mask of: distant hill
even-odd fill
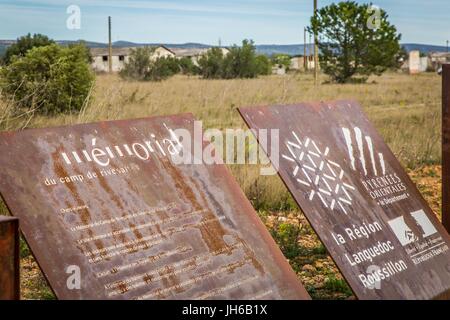
[[[277,45],[273,44],[271,45],[258,45],[257,44],[256,49],[259,54],[263,54],[269,56],[276,54],[286,54],[291,56],[302,55],[304,54],[304,45],[299,44],[285,45]],[[311,45],[307,45],[306,48],[306,54],[309,55],[313,54],[313,46]]]
[[[304,45],[300,44],[281,45],[271,44],[264,44],[262,45],[256,45],[256,49],[257,53],[269,56],[276,54],[285,54],[293,56],[298,55],[304,55]],[[126,41],[117,41],[113,43],[113,47],[135,47],[150,46],[163,45],[168,47],[185,49],[200,48],[209,48],[211,45],[196,43],[173,44],[167,43],[137,43]],[[444,46],[429,45],[423,44],[406,43],[401,45],[409,52],[413,50],[418,50],[425,54],[432,52],[444,52],[448,49]],[[2,56],[8,46],[15,42],[12,40],[0,40],[0,56]],[[98,42],[85,41],[87,46],[93,48],[98,48],[107,47],[107,44]],[[79,41],[72,41],[62,40],[56,42],[63,45],[68,45]],[[313,49],[311,45],[307,45],[307,54],[312,54]]]
[[[156,46],[163,45],[167,47],[178,48],[186,49],[199,48],[209,48],[212,46],[198,43],[188,43],[180,44],[158,43],[136,43],[125,41],[115,41],[117,42],[113,42],[113,46],[116,47],[133,47],[152,46]],[[107,43],[103,45],[107,46]]]
[[[402,45],[408,53],[409,52],[414,50],[418,50],[421,52],[425,54],[432,52],[445,52],[447,51],[447,47],[443,46],[429,45],[420,44],[416,44],[412,43],[413,44],[402,44]]]
[[[267,55],[280,54],[287,54],[292,56],[304,54],[304,45],[298,44],[293,44],[291,45],[257,45],[256,47],[258,53]],[[414,50],[418,50],[423,53],[426,54],[433,52],[446,52],[447,50],[446,46],[441,46],[422,44],[414,44],[406,43],[401,45],[408,53]],[[312,45],[306,45],[306,55],[312,54],[314,49]]]

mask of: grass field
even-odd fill
[[[346,85],[326,84],[315,86],[311,75],[269,76],[251,80],[205,80],[180,76],[158,83],[126,82],[113,75],[98,75],[91,105],[78,115],[64,115],[51,118],[29,114],[17,118],[9,116],[7,103],[0,102],[0,130],[13,130],[25,127],[44,127],[89,122],[100,120],[124,119],[191,112],[204,123],[205,128],[246,128],[236,109],[242,106],[295,103],[305,101],[352,99],[359,101],[370,119],[417,183],[427,199],[438,214],[440,200],[437,187],[440,182],[441,78],[434,74],[422,74],[417,76],[389,73],[379,77],[373,77],[365,84],[350,84]],[[260,177],[258,167],[234,165],[231,169],[242,188],[255,207],[294,268],[314,298],[347,298],[351,296],[351,292],[322,246],[301,214],[278,177]],[[51,298],[52,294],[46,286],[34,262],[24,248],[22,269],[24,273],[22,281],[24,298]]]

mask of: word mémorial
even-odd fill
[[[150,134],[150,138],[139,142],[125,143],[120,145],[108,146],[103,148],[95,146],[97,138],[92,138],[92,148],[79,151],[62,152],[61,155],[67,165],[71,165],[73,161],[79,164],[85,162],[94,162],[101,166],[107,166],[110,164],[111,160],[117,157],[136,157],[141,160],[149,160],[152,154],[158,154],[164,157],[169,155],[174,156],[180,153],[183,147],[172,130],[168,128],[172,138],[166,138],[158,140],[154,134]]]

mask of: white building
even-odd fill
[[[94,71],[99,72],[109,72],[109,48],[90,48],[91,55],[93,60],[91,65]],[[123,48],[112,48],[112,71],[117,72],[121,71],[129,60],[130,52],[136,48],[128,47]],[[163,57],[175,57],[174,52],[164,46],[159,46],[154,48],[152,59],[155,59]]]
[[[429,57],[425,56],[421,56],[419,51],[418,50],[414,50],[409,53],[408,65],[409,73],[411,74],[415,74],[422,73],[427,71],[429,66]]]
[[[169,50],[173,52],[178,59],[187,58],[191,59],[194,64],[198,66],[198,60],[208,52],[211,48],[168,48]],[[221,46],[222,53],[225,57],[230,51],[230,50],[226,48],[222,47]]]
[[[429,54],[429,60],[430,66],[433,70],[438,71],[442,66],[444,64],[450,63],[450,53],[448,52],[434,52]]]
[[[295,57],[291,58],[291,62],[290,69],[293,70],[297,70],[304,71],[305,69],[305,64],[306,62],[307,69],[310,70],[314,70],[314,64],[315,66],[314,60],[314,56],[310,55],[311,56],[302,57],[304,56]]]

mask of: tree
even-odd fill
[[[223,77],[228,79],[239,78],[254,78],[258,75],[257,71],[256,50],[255,46],[253,41],[249,40],[243,40],[241,47],[234,45],[230,50],[229,54],[225,57],[224,61],[223,72]]]
[[[203,56],[199,60],[199,74],[203,76],[203,78],[214,79],[256,78],[259,75],[266,75],[271,73],[271,64],[268,58],[264,56],[258,56],[253,41],[248,40],[244,40],[241,46],[234,45],[230,49],[228,54],[224,56],[222,49],[216,47],[211,49]]]
[[[274,64],[283,66],[286,70],[289,70],[291,63],[291,58],[289,55],[283,54],[277,54],[273,56],[272,60]]]
[[[69,44],[68,47],[71,48],[78,47],[82,50],[85,57],[86,62],[90,64],[93,62],[93,58],[90,50],[85,41],[77,41],[79,42]]]
[[[201,76],[206,79],[215,79],[222,78],[223,72],[224,57],[221,48],[213,47],[204,55],[198,60],[200,71],[199,71]]]
[[[181,73],[185,75],[194,75],[199,73],[200,72],[199,67],[194,64],[191,58],[187,57],[182,57],[178,62]]]
[[[148,47],[140,47],[132,50],[130,54],[129,61],[125,65],[124,69],[119,73],[123,78],[141,81],[160,81],[166,79],[180,71],[179,64],[175,58],[163,57],[153,58],[154,48]]]
[[[166,79],[180,72],[180,68],[178,62],[176,58],[168,57],[160,57],[151,61],[149,68],[144,80],[151,81],[161,81]]]
[[[41,34],[34,34],[32,37],[30,33],[17,39],[17,42],[8,47],[5,53],[3,60],[4,64],[9,64],[13,56],[24,56],[31,49],[35,47],[41,47],[56,43],[50,39],[46,36]]]
[[[15,101],[19,108],[23,108],[45,114],[79,111],[87,104],[94,81],[94,77],[86,58],[86,48],[82,45],[76,45],[69,47],[62,47],[55,44],[42,47],[36,47],[30,50],[23,56],[14,56],[8,65],[0,70],[0,91],[9,99]]]
[[[272,72],[272,64],[270,60],[267,56],[263,55],[258,55],[256,58],[256,66],[257,74],[260,75],[270,75]]]
[[[124,69],[119,74],[124,78],[132,79],[137,80],[145,80],[151,63],[151,57],[155,49],[148,47],[139,47],[130,51],[129,61],[125,64]]]
[[[389,23],[387,13],[379,8],[374,10],[371,4],[364,4],[360,5],[353,1],[346,1],[324,7],[318,10],[317,14],[311,18],[312,31],[318,34],[320,40],[319,44],[321,69],[338,83],[346,83],[353,77],[358,75],[363,82],[372,74],[380,75],[389,68],[397,67],[401,48],[399,42],[402,36],[397,33],[396,27]]]

